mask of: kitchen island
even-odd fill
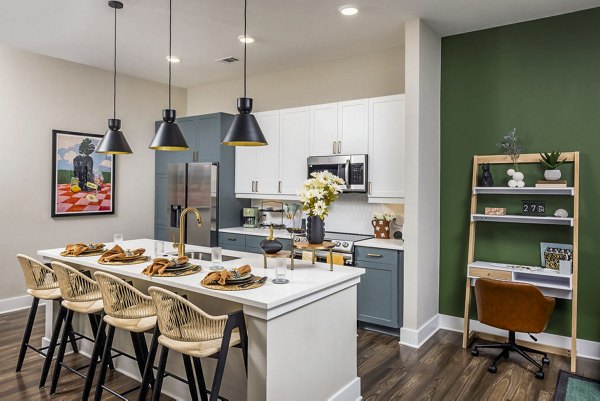
[[[330,272],[328,264],[297,261],[295,271],[288,270],[289,284],[277,285],[270,281],[276,275],[273,268],[264,269],[262,255],[224,250],[223,255],[240,258],[223,262],[223,266],[231,269],[248,263],[256,276],[269,276],[269,281],[260,288],[241,291],[221,291],[204,288],[200,283],[211,264],[203,260],[191,260],[203,267],[201,273],[179,277],[149,277],[140,273],[149,263],[120,266],[108,266],[97,263],[98,256],[74,258],[59,256],[63,248],[37,251],[46,260],[57,260],[88,271],[102,270],[122,277],[144,291],[150,286],[161,286],[181,294],[186,294],[190,300],[210,314],[222,314],[241,309],[245,314],[249,340],[248,380],[244,376],[241,353],[230,352],[221,392],[223,396],[231,400],[261,401],[266,400],[286,401],[303,400],[360,400],[360,380],[357,376],[357,362],[356,357],[357,285],[365,270],[341,265]],[[173,380],[165,380],[164,392],[181,399],[188,399],[187,386]],[[141,239],[121,242],[123,248],[146,248],[146,255],[154,256],[154,240]],[[169,359],[168,370],[181,372],[181,359],[173,357]],[[137,378],[133,364],[122,363],[116,367]],[[186,251],[204,252],[210,255],[210,248],[186,245]],[[206,375],[210,384],[215,366],[207,360]],[[47,308],[46,336],[48,336],[53,314],[51,308]],[[115,341],[115,347],[128,347],[128,341]],[[107,243],[110,249],[115,244]]]

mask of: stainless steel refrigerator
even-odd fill
[[[169,222],[169,240],[178,239],[180,214],[187,207],[193,207],[199,210],[203,224],[199,228],[193,213],[186,215],[184,243],[210,247],[216,246],[218,239],[218,207],[219,203],[218,194],[219,183],[218,178],[219,172],[217,163],[179,163],[168,165],[168,184]]]

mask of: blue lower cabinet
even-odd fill
[[[248,235],[220,232],[219,235],[219,244],[222,248],[227,249],[252,253],[262,254],[263,252],[259,245],[267,236]],[[278,239],[277,240],[282,243],[284,250],[290,250],[291,244],[291,239]]]
[[[219,243],[219,245],[221,248],[234,251],[245,252],[245,247],[241,246],[232,245],[228,243]]]
[[[384,250],[362,247],[357,247],[356,251],[357,259],[354,266],[366,269],[358,286],[357,302],[358,316],[358,321],[394,328],[402,327],[403,261],[403,252],[392,250]],[[384,260],[388,263],[377,263],[372,260]]]

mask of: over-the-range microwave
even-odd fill
[[[342,187],[344,192],[364,193],[367,192],[367,160],[368,156],[365,154],[356,154],[354,155],[310,156],[307,160],[307,176],[310,178],[311,173],[321,171],[328,171],[344,180],[346,184]]]

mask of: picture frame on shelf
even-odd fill
[[[540,245],[541,267],[545,268],[560,271],[561,262],[572,262],[573,246],[574,245],[568,244],[541,242]],[[563,263],[561,275],[566,270],[567,266]]]
[[[57,130],[52,130],[52,170],[51,193],[51,217],[81,216],[111,214],[115,214],[115,156],[111,154],[102,154],[95,151],[103,135]]]

